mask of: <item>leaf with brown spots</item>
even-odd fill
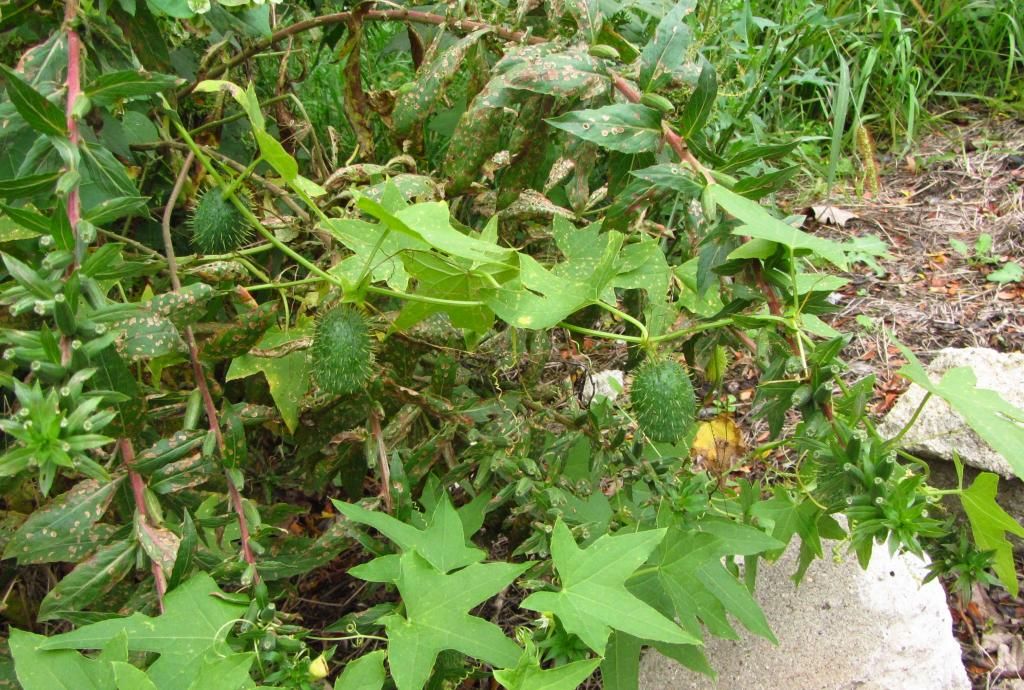
[[[109,592],[134,569],[136,558],[136,545],[133,541],[122,540],[106,545],[88,559],[82,562],[47,594],[40,606],[38,620],[43,621],[58,619],[64,617],[65,613],[80,611],[97,599]]]
[[[174,567],[180,542],[180,538],[168,529],[151,525],[140,513],[136,513],[135,524],[135,533],[140,545],[149,558],[159,565],[165,574],[169,577]]]
[[[481,29],[460,39],[428,66],[415,81],[403,86],[396,102],[393,114],[393,122],[396,133],[402,136],[408,135],[413,128],[430,116],[437,103],[442,99],[447,88],[463,65],[467,54],[490,29]]]
[[[110,525],[96,524],[105,512],[120,482],[120,478],[103,484],[91,479],[79,483],[69,491],[53,499],[48,506],[34,512],[12,537],[3,554],[3,558],[16,558],[19,565],[59,562],[77,562],[110,537],[115,529]]]
[[[262,338],[264,333],[276,320],[279,302],[267,302],[254,309],[243,312],[237,316],[235,322],[218,327],[212,337],[202,345],[200,356],[203,360],[214,361],[239,356],[247,353]]]

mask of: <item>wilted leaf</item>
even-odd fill
[[[821,223],[843,227],[851,220],[860,217],[850,211],[842,209],[830,204],[825,205],[815,205],[810,207],[813,217]]]

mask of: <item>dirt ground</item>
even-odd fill
[[[894,372],[904,363],[891,341],[893,336],[909,346],[926,363],[942,348],[978,346],[1003,351],[1021,351],[1024,346],[1024,283],[1018,270],[1002,268],[1009,262],[1024,268],[1024,121],[966,112],[962,118],[925,137],[911,159],[881,161],[883,174],[877,195],[838,195],[830,201],[835,209],[855,214],[842,225],[822,221],[808,223],[815,233],[843,241],[876,236],[888,245],[886,257],[872,257],[877,266],[857,262],[848,276],[852,282],[841,292],[840,311],[830,320],[838,330],[856,335],[844,355],[858,377],[873,372],[878,376],[874,413],[884,415],[906,386]],[[976,589],[968,602],[952,594],[949,602],[965,665],[975,688],[1024,689],[1024,599],[1012,597],[999,586]],[[1000,276],[1011,278],[1017,273],[1017,281],[997,282]],[[992,239],[987,249],[985,235]]]

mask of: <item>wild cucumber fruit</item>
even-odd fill
[[[317,323],[311,348],[311,367],[314,380],[324,392],[336,395],[350,394],[362,388],[372,374],[373,350],[368,324],[364,316],[352,307],[340,306],[332,309],[322,316]]]
[[[633,381],[630,396],[634,413],[640,428],[651,440],[661,443],[675,443],[682,439],[695,420],[696,406],[694,390],[689,377],[681,365],[673,361],[646,362],[638,371]]]
[[[192,231],[192,244],[201,252],[207,254],[218,254],[230,252],[241,247],[250,238],[251,229],[247,221],[230,199],[224,198],[220,189],[210,189],[202,195],[194,210],[189,223]],[[245,202],[245,197],[239,193],[239,198]]]
[[[640,102],[643,105],[654,108],[665,114],[671,113],[675,110],[675,106],[666,97],[653,93],[647,93],[642,95]]]

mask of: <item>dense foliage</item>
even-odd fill
[[[875,547],[944,553],[933,569],[967,587],[994,574],[1016,591],[1009,533],[1023,530],[997,506],[994,474],[951,492],[928,487],[926,467],[877,434],[866,410],[875,381],[850,377],[840,357],[847,338],[822,320],[859,249],[814,235],[762,204],[796,175],[805,140],[775,135],[793,123],[770,119],[773,92],[815,84],[813,70],[796,71],[818,32],[849,31],[850,21],[815,8],[777,23],[718,3],[578,0],[433,6],[174,0],[0,4],[0,52],[6,97],[0,104],[3,387],[7,396],[0,547],[14,569],[2,576],[13,669],[22,688],[320,688],[441,688],[491,677],[504,688],[575,688],[596,674],[606,688],[635,688],[640,650],[650,645],[698,672],[713,673],[700,648],[706,634],[735,638],[737,625],[775,639],[752,593],[759,559],[772,559],[799,536],[800,577],[828,539],[846,536],[864,565]],[[973,390],[967,370],[932,383],[911,352],[903,374],[949,402],[1024,476],[1020,414],[991,392]],[[748,454],[767,472],[734,473],[744,448],[726,398],[727,371],[741,357],[761,372],[754,406],[772,439]],[[848,139],[866,137],[866,83],[853,80],[841,51],[838,76],[817,93],[833,134],[831,177]],[[300,585],[319,573],[340,580],[336,622],[299,616]],[[959,494],[970,521],[970,537],[941,512],[939,497]],[[1021,68],[1015,46],[986,77],[999,80]],[[627,390],[596,365],[628,369]],[[843,124],[857,83],[854,123]],[[877,21],[887,42],[889,15]]]

